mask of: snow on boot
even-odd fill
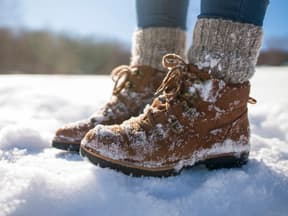
[[[129,119],[121,124],[108,126],[100,125],[89,131],[81,143],[81,155],[86,157],[94,164],[119,170],[126,174],[131,174],[137,176],[167,176],[177,174],[184,168],[193,166],[197,164],[204,164],[209,168],[238,167],[246,163],[250,149],[249,140],[249,125],[247,113],[247,102],[255,102],[249,97],[250,85],[249,81],[239,84],[228,83],[223,80],[215,78],[207,72],[200,70],[192,64],[185,64],[181,58],[173,53],[163,57],[163,65],[170,70],[160,86],[150,107],[146,108],[143,114]]]
[[[151,104],[154,92],[161,83],[166,73],[147,66],[120,66],[112,71],[112,78],[115,83],[112,96],[109,102],[104,105],[104,107],[94,114],[88,119],[67,124],[57,130],[55,136],[52,141],[52,146],[60,149],[74,151],[79,151],[81,140],[89,130],[100,124],[110,125],[115,124],[119,124],[133,116],[139,115],[143,110],[146,104]]]
[[[119,124],[123,121],[128,119],[132,116],[138,116],[143,110],[145,105],[151,103],[154,92],[158,88],[166,74],[161,64],[162,56],[167,53],[176,53],[183,57],[184,55],[186,40],[186,31],[177,28],[155,27],[140,29],[134,32],[132,40],[131,60],[130,67],[126,66],[121,66],[115,69],[112,73],[112,77],[115,82],[115,85],[112,98],[105,106],[90,119],[85,120],[71,124],[65,125],[57,131],[52,143],[54,147],[66,150],[79,151],[81,140],[89,130],[100,124],[108,125]]]

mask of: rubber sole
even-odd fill
[[[120,171],[127,175],[138,177],[144,176],[161,177],[167,177],[172,176],[179,175],[183,169],[188,169],[198,165],[204,165],[210,170],[225,168],[237,168],[241,167],[247,163],[248,159],[249,153],[245,152],[237,156],[228,155],[215,158],[210,158],[203,161],[200,161],[191,166],[186,166],[179,170],[175,170],[174,166],[159,169],[155,168],[132,167],[119,163],[115,163],[112,159],[106,160],[92,152],[84,147],[80,147],[80,155],[87,158],[90,162],[103,168],[111,168],[115,170]]]
[[[52,143],[52,147],[63,150],[74,152],[79,152],[80,148],[80,142],[79,144],[75,143],[70,143],[55,141],[53,139]]]

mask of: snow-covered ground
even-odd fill
[[[0,215],[17,215],[22,216],[47,215],[123,215],[128,216],[147,215],[151,216],[188,215],[265,215],[288,216],[288,67],[285,68],[258,68],[255,76],[252,80],[252,89],[251,96],[258,100],[257,105],[249,105],[249,112],[252,130],[252,149],[249,164],[240,169],[210,171],[200,166],[184,172],[179,176],[160,179],[156,178],[133,178],[109,169],[102,169],[82,160],[79,155],[50,148],[50,141],[56,128],[65,123],[87,117],[109,97],[113,84],[107,76],[40,76],[16,75],[0,76]]]

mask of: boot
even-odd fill
[[[160,86],[150,107],[146,108],[143,114],[125,121],[121,124],[108,126],[98,125],[87,133],[81,144],[81,154],[86,157],[94,164],[119,170],[126,174],[131,174],[137,176],[167,176],[177,174],[183,169],[198,164],[205,164],[208,168],[237,167],[247,163],[250,148],[249,141],[249,125],[247,113],[247,102],[256,102],[249,97],[250,85],[249,81],[233,84],[217,78],[205,71],[200,70],[192,64],[186,64],[178,55],[170,54],[163,57],[163,65],[170,70]]]
[[[109,102],[99,111],[90,118],[88,119],[65,125],[57,130],[56,134],[52,142],[52,146],[64,150],[79,151],[81,140],[89,130],[100,124],[106,125],[119,124],[133,116],[139,115],[143,110],[146,104],[150,104],[152,101],[154,92],[160,84],[166,74],[161,64],[161,58],[165,53],[174,52],[184,57],[184,55],[186,36],[186,32],[180,29],[174,28],[155,27],[138,30],[134,33],[132,43],[132,54],[130,66],[121,66],[112,71],[112,78],[115,83],[113,94]]]
[[[112,96],[109,102],[104,105],[104,107],[94,114],[88,119],[67,124],[57,130],[55,136],[52,141],[52,146],[59,149],[74,151],[79,151],[81,140],[89,130],[100,124],[108,125],[119,124],[133,116],[139,115],[143,110],[146,104],[150,104],[154,93],[157,88],[161,83],[161,81],[165,75],[165,73],[147,66],[134,66],[130,67],[126,66],[120,66],[112,71],[112,78],[115,83]]]

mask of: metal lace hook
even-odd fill
[[[251,97],[248,98],[248,103],[252,104],[256,104],[257,102],[257,100]]]

